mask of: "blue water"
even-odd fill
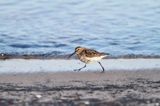
[[[63,54],[67,54],[73,51],[75,46],[84,46],[95,49],[101,51],[110,53],[113,55],[138,54],[151,55],[160,55],[160,0],[25,0],[1,0],[0,3],[0,52],[6,53],[33,54],[31,53],[39,54],[52,53],[56,55]]]

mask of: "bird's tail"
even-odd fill
[[[111,54],[107,53],[101,53],[102,55],[109,56]]]
[[[107,53],[101,53],[101,55],[104,59],[104,57],[107,57],[111,54]]]

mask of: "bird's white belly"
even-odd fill
[[[106,56],[100,56],[98,57],[93,57],[91,58],[87,57],[85,58],[92,62],[93,61],[99,61]]]

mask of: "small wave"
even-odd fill
[[[85,43],[87,41],[81,38],[77,38],[79,39],[75,39],[70,42],[75,43]]]
[[[22,59],[58,59],[56,58],[61,59],[67,59],[67,58],[69,54],[61,54],[63,53],[56,51],[51,52],[46,54],[17,54],[19,53],[15,54],[10,54],[4,53],[0,53],[0,60],[11,59],[19,58]],[[150,58],[158,58],[156,59],[160,58],[160,55],[145,55],[141,54],[137,55],[133,54],[127,54],[127,55],[111,56],[110,56],[105,59],[119,59],[121,58],[126,59],[130,59],[143,58],[147,58],[145,59]],[[75,56],[71,57],[75,59],[77,57]]]
[[[14,48],[31,48],[32,46],[31,45],[23,44],[10,44],[9,46],[13,47]]]
[[[111,42],[108,44],[113,45],[119,45],[119,44],[115,42]]]
[[[14,48],[24,48],[22,49],[29,48],[39,48],[43,47],[47,48],[48,47],[52,47],[48,45],[41,45],[31,44],[33,45],[29,44],[11,44],[8,46],[10,46]]]
[[[53,46],[57,48],[60,47],[67,47],[67,45],[65,44],[56,44]]]

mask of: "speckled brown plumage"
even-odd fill
[[[102,53],[95,50],[82,47],[76,47],[75,50],[76,51],[69,56],[70,57],[74,54],[76,54],[80,61],[84,62],[85,64],[85,66],[77,70],[79,71],[84,68],[85,68],[87,63],[89,63],[93,61],[97,61],[99,63],[103,70],[102,72],[104,72],[104,68],[103,67],[99,61],[103,58],[107,56],[109,54]]]

